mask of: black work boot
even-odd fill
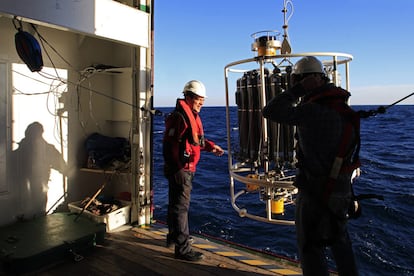
[[[175,257],[176,259],[180,259],[190,261],[198,261],[202,259],[204,255],[202,253],[195,251],[192,248],[190,251],[184,254],[181,254],[176,251],[175,253]]]

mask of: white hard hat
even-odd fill
[[[185,94],[188,92],[190,92],[198,96],[205,98],[207,97],[206,95],[206,91],[205,87],[202,82],[196,80],[192,80],[188,82],[187,82],[184,87],[183,92]]]
[[[296,63],[293,68],[292,73],[292,74],[299,75],[309,73],[318,73],[325,74],[325,71],[322,62],[313,56],[308,56],[304,57],[298,61]]]

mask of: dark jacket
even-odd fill
[[[268,119],[278,122],[297,126],[297,144],[298,173],[296,181],[296,186],[300,188],[308,190],[323,189],[323,187],[316,188],[315,182],[321,182],[320,184],[324,186],[330,174],[334,161],[337,156],[342,139],[344,135],[345,125],[349,123],[348,114],[355,115],[346,103],[350,93],[330,83],[312,91],[312,94],[306,95],[303,87],[299,84],[272,99],[263,109],[263,116]],[[344,167],[355,161],[352,156],[359,142],[359,125],[352,128],[352,132],[348,141],[346,141],[345,150],[347,154],[344,163]],[[341,170],[334,192],[338,192],[346,194],[350,193],[350,178],[352,171]],[[299,97],[302,97],[301,103],[297,104]]]

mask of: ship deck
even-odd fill
[[[204,275],[303,275],[297,263],[283,258],[272,256],[232,244],[227,244],[222,241],[195,235],[193,245],[194,249],[204,254],[203,260],[195,262],[174,259],[174,249],[165,247],[165,237],[167,230],[164,224],[155,223],[149,227],[139,227],[123,226],[115,232],[106,233],[103,243],[94,247],[81,256],[67,258],[36,271],[27,274],[48,276],[52,275],[195,275],[199,276]]]

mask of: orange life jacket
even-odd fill
[[[195,172],[201,154],[201,150],[205,150],[210,151],[214,149],[215,143],[204,138],[204,132],[201,120],[198,114],[195,114],[183,99],[178,99],[175,110],[166,119],[166,130],[163,143],[163,153],[165,162],[168,168],[171,169],[172,173],[183,168],[187,170]],[[181,129],[177,129],[178,126]]]

